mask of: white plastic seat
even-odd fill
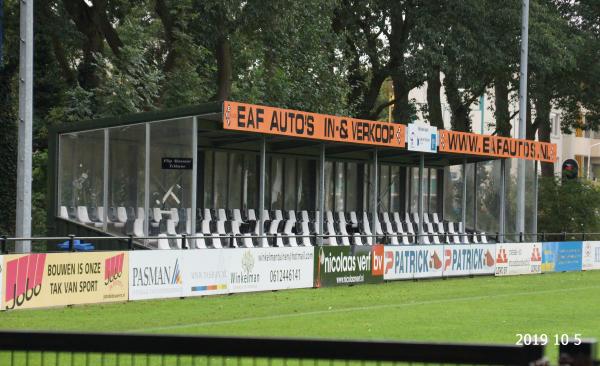
[[[341,235],[342,235],[341,240],[342,245],[346,246],[350,245],[350,236],[347,230],[348,223],[346,220],[344,212],[340,211],[337,213],[338,219],[338,228],[337,232]]]
[[[202,234],[206,237],[211,237],[211,243],[213,248],[222,248],[221,238],[219,234],[218,233],[218,229],[217,229],[213,232],[212,228],[211,227],[211,221],[207,220],[203,220],[201,224]]]
[[[411,219],[410,214],[407,212],[405,212],[404,222],[408,223],[412,222]]]
[[[205,219],[206,220],[202,220],[199,227],[200,231],[195,234],[198,238],[194,239],[195,248],[202,249],[208,248],[207,247],[206,243],[208,238],[213,236],[210,229],[210,221]]]
[[[115,227],[120,228],[124,227],[127,221],[127,215],[125,207],[117,207],[117,221],[113,223]]]
[[[462,233],[464,234],[460,236],[460,243],[465,244],[469,244],[469,240],[467,235],[463,235],[466,234],[466,230],[464,230],[464,224],[463,222],[459,222],[458,225],[458,229],[460,233]]]
[[[401,228],[402,226],[402,221],[398,212],[393,212],[392,215],[392,220],[395,224],[397,228]]]
[[[103,206],[99,206],[98,208],[97,206],[97,217],[100,222],[104,223],[105,218],[108,225],[112,223],[108,216],[105,217],[105,210]]]
[[[290,247],[297,247],[298,245],[296,235],[293,231],[296,221],[288,220],[286,220],[285,223],[282,235],[284,236],[284,239],[286,239],[287,243]]]
[[[384,212],[382,214],[383,220],[385,223],[389,223],[393,222],[391,220],[388,212]]]
[[[82,223],[87,225],[91,225],[97,227],[101,227],[104,225],[100,222],[94,222],[90,220],[87,209],[87,206],[78,206],[77,209],[77,219]]]
[[[133,228],[133,235],[137,237],[144,237],[144,218],[138,218],[134,221]]]
[[[324,241],[330,245],[334,245],[332,246],[338,245],[338,239],[335,235],[337,235],[335,228],[334,222],[328,220],[325,224],[325,231],[326,235],[334,235],[328,237],[324,238]]]
[[[377,218],[376,218],[374,223],[375,233],[378,237],[382,237],[385,235],[382,229],[382,227],[379,219]]]
[[[175,226],[177,226],[180,220],[179,215],[178,209],[176,208],[171,208],[170,211],[170,219],[175,222]]]
[[[308,212],[309,211],[303,210],[301,212],[301,221],[304,222],[310,222],[310,218]]]
[[[157,245],[158,245],[158,249],[163,250],[167,249],[171,249],[168,238],[166,234],[159,234],[158,237],[159,237]]]
[[[399,245],[399,241],[398,238],[397,233],[394,229],[392,224],[389,220],[385,221],[384,219],[383,226],[384,230],[386,234],[390,239],[390,244],[395,245]]]
[[[274,246],[280,247],[283,246],[283,242],[280,235],[279,234],[278,230],[279,226],[282,221],[283,220],[279,220],[275,219],[276,220],[271,220],[269,223],[269,228],[266,232],[266,234],[270,236],[274,244]]]
[[[412,213],[412,222],[418,224],[419,224],[419,217],[418,213]]]
[[[351,211],[349,215],[349,221],[351,225],[353,228],[357,228],[358,226],[358,220],[357,215],[355,211]]]
[[[301,231],[300,235],[303,237],[299,238],[301,244],[304,246],[309,247],[307,246],[312,246],[311,239],[309,235],[311,235],[309,224],[309,221],[301,221],[300,224]]]
[[[320,213],[319,211],[315,211],[315,218],[314,222],[317,223],[316,228],[318,234],[320,234],[319,230],[320,230],[318,223],[319,223],[320,217]]]
[[[217,210],[217,220],[220,221],[227,221],[226,209],[221,208]]]
[[[144,207],[137,207],[136,218],[145,218],[145,212]]]
[[[461,243],[461,240],[459,235],[457,235],[458,233],[455,229],[454,223],[453,222],[449,222],[448,225],[448,233],[449,241],[450,243],[459,244]]]
[[[240,222],[236,220],[233,220],[229,223],[231,223],[231,230],[233,235],[240,238],[235,239],[235,241],[240,242],[244,247],[249,248],[254,247],[253,241],[250,233],[248,233],[242,234],[240,231],[240,227],[239,229]]]
[[[367,245],[373,245],[374,241],[373,234],[371,230],[371,228],[367,212],[363,212],[362,227],[361,235],[362,234],[367,236],[362,238],[365,240],[362,242],[366,242]]]
[[[436,230],[435,229],[433,224],[429,222],[429,223],[426,224],[427,229],[427,233],[432,237],[433,243],[434,244],[440,244],[440,240]]]
[[[262,216],[257,219],[259,220],[270,221],[271,219],[268,210],[263,210],[263,212]]]
[[[409,245],[410,243],[410,238],[405,231],[401,222],[397,223],[396,224],[396,228],[397,236],[399,240],[399,242],[405,245]]]
[[[248,209],[247,214],[247,219],[250,221],[258,221],[256,215],[256,214],[254,209]]]
[[[60,218],[68,220],[69,218],[68,211],[66,206],[60,206],[59,216]]]
[[[326,211],[325,214],[325,221],[330,222],[335,222],[332,211]]]
[[[481,232],[480,235],[480,243],[487,244],[488,242],[487,236],[485,232]]]
[[[408,240],[410,244],[416,244],[418,241],[416,236],[415,235],[415,231],[412,223],[410,222],[406,222],[408,223],[405,223],[406,230],[405,230],[408,235]]]
[[[435,211],[433,214],[432,212],[432,217],[433,223],[439,223],[441,222],[438,217],[438,215]]]
[[[427,213],[423,213],[423,220],[424,224],[432,223],[431,222],[429,216],[429,214]]]
[[[170,219],[169,218],[166,222],[166,227],[167,225],[166,232],[167,236],[178,236],[178,235],[176,231],[176,224],[174,220]],[[181,249],[182,245],[182,239],[180,238],[172,238],[172,239],[175,243],[177,248]]]
[[[434,223],[434,229],[437,225],[437,230],[438,236],[440,239],[441,242],[443,240],[440,238],[444,237],[444,243],[451,243],[449,242],[449,238],[446,234],[443,223]]]
[[[284,219],[283,216],[282,210],[278,209],[274,211],[275,215],[275,219],[278,220],[282,220]]]
[[[150,221],[151,226],[156,228],[159,227],[160,222],[162,218],[162,213],[160,209],[156,207],[152,209],[153,213],[153,217],[151,223]]]
[[[214,237],[219,239],[213,239],[213,247],[216,248],[229,247],[230,243],[230,237],[227,233],[227,232],[225,228],[225,220],[218,220],[215,225],[216,227],[216,232],[212,234],[217,235]]]

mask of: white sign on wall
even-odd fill
[[[384,252],[384,280],[441,277],[443,268],[443,245],[415,245],[413,246],[386,246]]]
[[[458,245],[444,245],[444,261],[443,276],[458,276],[484,274],[494,274],[495,270],[496,244],[460,244]]]
[[[228,282],[229,272],[228,267],[229,261],[229,257],[235,249],[206,249],[188,250],[184,251],[182,257],[185,268],[183,275],[184,289],[184,296],[198,296],[228,293]]]
[[[151,250],[145,251],[133,251],[129,253],[129,299],[134,300],[164,298],[179,297],[183,296],[183,284],[182,273],[183,269],[181,257],[182,250],[161,250],[157,251]]]
[[[297,288],[308,288],[313,287],[314,275],[314,247],[283,247],[281,248],[255,248],[245,249],[241,248],[228,250],[229,270],[228,287],[230,292],[240,292],[273,290]]]
[[[542,247],[542,243],[498,243],[496,246],[496,276],[511,275],[533,274],[537,274],[541,273],[542,255],[541,257]]]
[[[438,138],[437,128],[428,124],[414,122],[407,125],[407,149],[413,151],[417,151],[431,153],[436,153],[439,139]]]
[[[600,241],[584,241],[582,249],[582,270],[596,270],[600,269]]]
[[[309,288],[313,286],[314,276],[314,247],[285,247],[283,248],[238,248],[178,250],[135,251],[130,253],[129,268],[130,272],[129,289],[129,300],[161,298],[199,296],[254,291],[264,291],[297,288]]]

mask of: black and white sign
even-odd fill
[[[189,170],[193,169],[193,158],[180,158],[162,157],[162,169],[181,170]]]

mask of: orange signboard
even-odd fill
[[[548,162],[555,162],[557,159],[557,148],[556,144],[542,142],[536,141],[470,133],[444,130],[439,130],[439,152],[447,152],[471,155],[492,156],[506,158],[515,158]]]
[[[223,107],[223,129],[294,137],[328,141],[343,142],[401,148],[405,147],[405,126],[401,124],[364,120],[285,109],[235,102],[225,101]]]

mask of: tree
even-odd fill
[[[600,190],[598,186],[593,183],[583,180],[561,180],[558,178],[551,177],[540,179],[539,184],[538,232],[558,233],[563,232],[577,233],[588,232],[598,232],[600,229],[600,216],[598,210],[600,206]]]
[[[344,54],[348,60],[348,82],[350,87],[349,102],[356,115],[363,118],[376,119],[382,110],[393,104],[393,120],[402,123],[409,123],[417,109],[409,99],[409,91],[422,85],[426,81],[425,61],[429,54],[423,46],[428,36],[433,20],[441,15],[442,7],[436,2],[414,0],[393,2],[377,0],[367,1],[357,1],[348,0],[340,2],[334,21],[334,30],[345,37],[346,43]],[[388,77],[392,82],[394,99],[381,104],[377,101],[383,83]]]
[[[17,77],[18,71],[18,54],[19,50],[18,37],[18,17],[19,1],[6,1],[4,10],[5,14],[5,34],[4,55],[0,69],[0,169],[3,177],[0,181],[0,200],[3,208],[0,212],[0,233],[9,234],[14,232],[15,224],[17,160],[17,143],[18,89]]]

